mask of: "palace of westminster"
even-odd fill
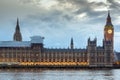
[[[87,44],[86,49],[76,49],[74,48],[74,44],[73,39],[71,39],[70,48],[62,49],[49,49],[44,47],[43,42],[44,37],[38,36],[33,36],[30,41],[22,41],[22,36],[20,30],[19,21],[17,18],[17,22],[15,32],[13,37],[13,41],[0,41],[0,64],[13,65],[17,65],[22,66],[20,65],[27,66],[81,66],[98,67],[112,67],[114,62],[114,28],[111,21],[110,12],[108,12],[108,17],[107,15],[106,23],[104,29],[104,34],[103,45],[98,47],[97,46],[97,39],[95,38],[94,40],[90,40],[90,38],[88,38],[88,40]]]

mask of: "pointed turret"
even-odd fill
[[[15,41],[22,41],[22,38],[19,25],[19,19],[17,17],[17,22],[15,31],[13,39]]]
[[[17,18],[16,30],[20,31],[19,24],[19,19]]]
[[[106,22],[106,26],[112,26],[110,27],[114,26],[112,24],[110,15],[110,11],[108,11],[108,14]]]
[[[71,42],[70,47],[72,50],[74,47],[73,38],[71,38]]]

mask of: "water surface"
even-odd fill
[[[70,70],[60,69],[52,70],[46,69],[42,70],[40,69],[36,69],[22,70],[24,69],[20,70],[12,70],[6,69],[8,70],[0,70],[0,80],[120,80],[120,69],[104,70],[79,70],[81,69],[77,70],[72,70],[68,69]]]

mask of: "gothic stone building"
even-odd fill
[[[0,65],[15,65],[32,66],[30,65],[34,66],[38,65],[39,66],[82,66],[99,67],[112,67],[113,65],[113,59],[114,40],[113,42],[114,34],[114,29],[111,20],[110,14],[108,11],[108,14],[105,27],[104,28],[104,33],[103,46],[99,47],[96,46],[97,41],[96,37],[92,42],[89,37],[88,42],[86,49],[75,49],[74,46],[73,39],[71,39],[71,41],[70,48],[66,49],[53,49],[45,48],[43,45],[43,41],[44,37],[36,36],[31,37],[31,41],[22,41],[22,36],[20,30],[19,24],[19,20],[17,18],[17,23],[16,28],[13,39],[13,41],[0,41]]]

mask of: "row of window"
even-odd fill
[[[64,54],[63,55],[61,54],[45,54],[41,53],[43,54],[37,53],[31,53],[33,54],[29,53],[21,53],[23,54],[17,53],[0,53],[0,56],[3,57],[21,57],[19,56],[24,57],[32,57],[36,56],[37,58],[37,56],[46,57],[64,57],[62,56],[67,57],[86,57],[88,55],[84,55],[70,54],[66,54],[68,55]]]
[[[87,62],[87,59],[35,59],[37,58],[32,59],[28,58],[29,59],[24,58],[20,59],[19,57],[19,59],[13,58],[15,59],[9,58],[11,59],[5,58],[4,59],[0,59],[0,61],[1,61],[5,62],[3,61],[8,62]]]

